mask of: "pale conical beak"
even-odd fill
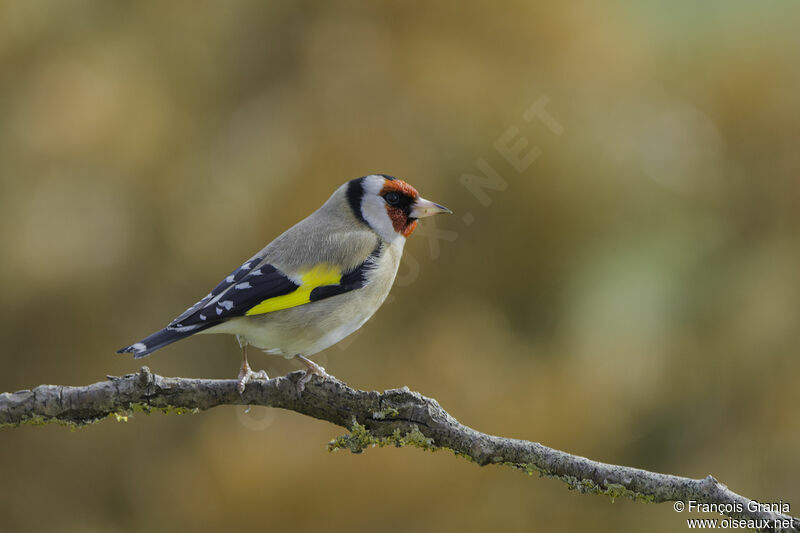
[[[420,197],[413,203],[410,215],[413,218],[423,218],[442,213],[452,214],[451,210],[443,206]]]

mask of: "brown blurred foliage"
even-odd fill
[[[398,175],[457,214],[424,223],[410,241],[393,298],[357,335],[317,357],[334,375],[361,389],[407,386],[436,398],[461,421],[488,432],[537,441],[600,460],[696,477],[712,473],[735,490],[762,501],[788,500],[800,510],[800,411],[795,400],[800,292],[797,195],[800,183],[800,65],[796,2],[504,3],[155,2],[37,1],[0,3],[0,319],[0,390],[15,390],[43,383],[83,384],[139,369],[137,362],[112,352],[162,326],[257,249],[320,205],[342,181],[376,171]],[[478,468],[445,453],[382,449],[359,456],[324,451],[339,429],[292,413],[222,408],[194,416],[139,415],[127,425],[108,422],[73,433],[55,426],[0,431],[0,531],[294,530],[473,531],[582,530],[588,522],[600,531],[673,531],[686,525],[670,508],[578,495],[558,484],[498,468]],[[240,353],[231,337],[204,337],[180,342],[143,361],[164,375],[233,377]],[[487,190],[487,206],[459,182],[483,157],[508,183],[505,191]],[[512,127],[542,154],[520,173],[493,146]],[[524,121],[523,112],[541,98],[564,131],[556,136],[542,121]],[[254,366],[277,375],[297,368],[273,356],[253,355]]]

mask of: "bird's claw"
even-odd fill
[[[303,392],[307,383],[316,375],[322,379],[336,379],[325,371],[325,368],[318,365],[302,357],[303,362],[307,367],[305,374],[297,381],[297,388],[299,393]]]
[[[247,363],[243,362],[242,366],[238,375],[237,382],[237,388],[241,396],[244,393],[246,384],[255,379],[262,379],[266,381],[270,379],[265,370],[261,370],[256,372],[252,371]]]

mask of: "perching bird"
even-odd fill
[[[417,219],[441,213],[452,213],[449,209],[422,198],[412,186],[394,177],[376,174],[354,179],[339,187],[319,209],[281,235],[231,273],[207,295],[176,318],[165,328],[116,353],[133,353],[135,358],[143,357],[169,344],[194,334],[225,333],[235,335],[243,350],[243,359],[238,378],[240,394],[250,380],[256,378],[269,379],[264,371],[253,372],[248,365],[246,348],[251,345],[267,352],[299,360],[308,369],[297,385],[301,391],[313,375],[328,377],[323,368],[310,361],[309,357],[333,345],[360,328],[377,310],[385,300],[395,279],[406,239],[417,227]]]

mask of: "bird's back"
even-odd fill
[[[262,259],[284,272],[290,273],[311,266],[324,263],[336,266],[346,272],[352,270],[365,261],[379,243],[380,239],[377,234],[353,215],[341,189],[316,211],[290,228],[261,250],[255,257]]]

